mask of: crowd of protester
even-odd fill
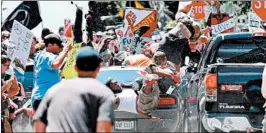
[[[34,37],[32,43],[28,61],[34,63],[34,72],[35,78],[31,98],[32,108],[25,108],[21,106],[25,103],[26,96],[23,86],[17,79],[11,64],[11,60],[7,55],[8,47],[11,47],[10,34],[7,30],[2,32],[1,66],[1,84],[2,88],[1,93],[1,104],[2,132],[12,132],[12,121],[17,114],[25,112],[32,117],[35,112],[35,117],[36,131],[47,131],[46,128],[50,131],[104,131],[102,132],[110,131],[113,118],[113,108],[118,108],[128,110],[126,111],[137,113],[151,120],[160,120],[162,119],[151,116],[152,109],[156,107],[160,93],[165,93],[172,84],[177,86],[182,82],[180,76],[180,68],[185,65],[187,56],[193,62],[198,63],[204,48],[205,49],[210,39],[209,33],[212,29],[209,27],[205,28],[182,12],[178,12],[175,17],[176,25],[153,36],[151,41],[138,43],[142,44],[140,54],[135,51],[129,51],[131,49],[121,50],[122,43],[118,38],[114,28],[106,29],[106,31],[86,31],[82,30],[82,21],[83,11],[77,8],[75,24],[74,25],[74,43],[82,43],[82,47],[77,55],[75,68],[80,78],[68,81],[66,80],[62,81],[61,71],[72,47],[72,42],[68,42],[67,38],[64,35],[64,27],[60,27],[57,34],[53,32],[48,28],[43,28],[41,38]],[[114,98],[116,100],[109,100],[114,97],[104,86],[94,79],[91,79],[85,82],[81,77],[86,78],[95,78],[97,75],[101,66],[105,67],[112,66],[137,66],[146,67],[143,73],[147,76],[151,74],[151,79],[143,79],[143,86],[139,88],[138,92],[122,92],[132,94],[132,101],[129,105],[133,106],[137,104],[137,108],[127,108],[127,103],[123,103],[123,97],[129,95],[123,95],[119,84],[114,80],[110,80],[105,84],[116,94],[121,93]],[[76,102],[82,103],[77,108],[73,109],[71,105],[64,105],[63,100],[72,100],[76,97]],[[96,107],[100,110],[94,110],[86,114],[79,109],[85,109],[87,105]],[[82,93],[94,93],[91,95],[97,99],[86,97],[81,100]],[[88,115],[93,117],[93,121],[87,125],[84,117]],[[90,90],[83,90],[87,88],[99,87],[102,91],[98,90],[93,92]],[[74,93],[73,91],[77,84],[84,87]],[[74,121],[69,128],[67,123],[59,122],[65,120]],[[48,108],[52,108],[54,113],[47,114]],[[71,113],[81,114],[74,119]],[[103,102],[96,105],[96,100],[102,100]],[[65,97],[56,97],[60,94]],[[64,106],[64,108],[58,108],[58,106]],[[68,109],[70,112],[63,112]],[[97,113],[99,116],[92,116]],[[102,94],[103,90],[107,94]],[[89,101],[89,103],[83,103],[85,101]],[[55,114],[60,116],[55,118]],[[48,127],[48,122],[52,123]],[[47,107],[48,102],[51,106]],[[157,77],[161,77],[159,81]],[[62,111],[63,115],[59,115]],[[102,127],[109,127],[107,129]]]

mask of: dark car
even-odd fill
[[[180,94],[177,90],[172,92],[172,94],[161,94],[160,96],[159,105],[152,113],[153,116],[158,117],[164,119],[161,121],[152,121],[145,118],[138,114],[131,113],[123,111],[115,110],[115,120],[113,130],[116,132],[122,131],[120,132],[155,132],[178,132],[183,131],[183,127],[184,123],[183,119],[184,115],[184,102],[183,98]],[[139,70],[145,69],[141,67],[122,67],[110,67],[102,68],[97,78],[99,80],[104,83],[109,79],[107,78],[112,78],[118,81],[118,82],[126,84],[134,82],[138,78],[140,78],[140,75],[138,73]],[[123,88],[126,89],[133,89],[131,88]]]
[[[188,86],[187,97],[189,98],[196,97],[194,101],[187,103],[187,111],[188,109],[186,120],[190,131],[212,132],[249,131],[256,131],[262,128],[261,122],[263,118],[264,112],[262,105],[264,101],[260,92],[261,90],[261,83],[262,73],[264,65],[259,63],[266,63],[266,53],[265,49],[266,41],[265,33],[258,34],[248,33],[236,33],[222,34],[215,37],[210,43],[208,47],[204,52],[197,69],[197,72],[191,79]]]

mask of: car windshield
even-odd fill
[[[114,79],[120,83],[128,84],[134,81],[139,77],[141,76],[138,74],[138,70],[103,70],[105,71],[100,71],[100,72],[97,77],[97,79],[101,82],[105,84],[108,79],[110,78]]]
[[[227,40],[221,43],[218,49],[217,50],[216,55],[212,63],[217,63],[221,62],[228,63],[252,63],[265,62],[264,58],[263,60],[265,54],[263,54],[264,52],[250,39],[244,39],[240,40]]]

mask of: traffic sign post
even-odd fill
[[[252,0],[252,10],[264,21],[266,21],[266,1],[256,0]]]

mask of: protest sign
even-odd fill
[[[205,7],[209,5],[207,4],[203,1],[194,1],[191,3],[194,3],[192,9],[191,8],[193,15],[194,19],[196,20],[200,20],[205,19],[205,10],[203,9],[207,9],[209,8]]]
[[[138,46],[139,42],[140,42],[143,40],[151,39],[152,35],[152,33],[157,27],[157,12],[156,10],[146,9],[126,8],[125,11],[124,20],[124,24],[123,37],[121,37],[121,41],[122,43],[121,48],[123,51],[127,47],[133,50],[141,46]],[[139,31],[139,39],[136,38],[136,31]]]
[[[250,27],[254,27],[259,28],[261,25],[261,21],[260,17],[256,14],[252,12],[249,12],[248,15],[248,23]]]
[[[10,38],[11,41],[14,46],[13,47],[9,47],[7,52],[9,57],[11,58],[12,65],[19,73],[24,74],[28,58],[29,58],[30,50],[33,38],[33,33],[19,22],[15,20],[12,27]]]
[[[235,27],[236,23],[235,25],[235,19],[233,18],[232,18],[228,19],[228,20],[221,23],[215,25],[211,25],[212,30],[212,34],[215,35],[216,35],[225,31],[234,27]]]
[[[124,35],[123,27],[118,27],[120,28],[115,29],[116,34],[119,41],[121,42],[121,39]]]
[[[264,21],[266,21],[266,14],[265,16],[266,10],[266,1],[260,0],[254,0],[251,2],[253,11]]]
[[[63,70],[63,77],[64,75],[65,79],[69,79],[73,78],[77,76],[77,73],[74,68],[75,63],[76,59],[76,55],[79,50],[81,47],[81,43],[77,43],[79,44],[73,44],[73,47],[72,47],[70,55],[67,60]]]
[[[205,19],[207,21],[208,18],[211,12],[211,8],[208,3],[209,2],[203,1],[190,1],[192,2],[185,4],[187,5],[180,6],[180,7],[179,11],[183,12],[188,13],[188,15],[196,20],[201,20]]]
[[[249,27],[249,31],[252,32],[265,32],[265,30],[261,28],[255,27]]]

